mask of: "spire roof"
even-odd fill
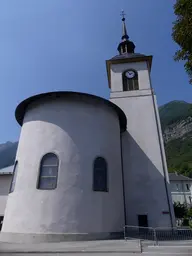
[[[122,41],[124,39],[128,40],[129,38],[128,33],[127,35],[127,30],[125,20],[125,14],[123,10],[122,11],[121,16],[123,17],[122,20]]]
[[[125,20],[125,14],[123,10],[122,11],[121,15],[122,17],[122,38],[121,38],[122,40],[117,49],[118,49],[120,55],[126,53],[134,53],[135,46],[133,42],[129,41],[129,37],[127,33],[127,30]]]

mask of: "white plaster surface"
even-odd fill
[[[147,62],[144,61],[142,62],[125,63],[121,64],[112,64],[111,67],[111,92],[121,92],[123,91],[122,74],[125,71],[129,69],[132,69],[138,72],[138,76],[140,89],[150,89],[150,83],[149,72],[147,66]]]
[[[147,67],[147,63],[142,62],[138,63],[118,64],[111,66],[112,83],[112,90],[109,99],[123,110],[127,118],[127,131],[122,134],[123,155],[123,159],[125,183],[125,190],[127,221],[128,225],[138,226],[138,215],[148,215],[149,226],[154,227],[166,227],[171,226],[170,214],[163,214],[163,212],[170,212],[165,186],[164,169],[167,177],[167,172],[161,130],[159,123],[159,118],[156,105],[156,100],[153,101],[152,92],[150,84],[150,76]],[[122,72],[130,67],[138,71],[139,81],[139,86],[140,90],[134,91],[122,92]],[[171,204],[171,195],[168,189],[168,197]],[[174,223],[172,204],[171,206],[171,215]],[[168,177],[166,183],[169,185]],[[160,133],[158,133],[158,128],[160,129]],[[162,147],[162,151],[161,152],[160,143]],[[116,91],[121,90],[120,93]],[[154,115],[156,111],[157,116]]]
[[[121,162],[120,149],[120,130],[118,117],[115,111],[108,106],[92,99],[88,101],[82,97],[79,101],[72,98],[46,101],[40,101],[32,104],[27,110],[21,132],[16,159],[18,162],[18,171],[14,193],[9,194],[2,232],[30,233],[65,233],[116,232],[121,231],[124,225],[124,219]],[[59,171],[57,188],[54,190],[40,190],[36,189],[39,170],[39,166],[42,156],[49,152],[55,152],[59,158]],[[102,156],[106,159],[108,166],[108,182],[109,192],[95,192],[92,190],[93,166],[93,161],[98,156]]]

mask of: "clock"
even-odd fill
[[[127,71],[125,75],[126,75],[126,77],[130,79],[134,78],[136,74],[135,73],[134,71],[130,70],[128,71]]]

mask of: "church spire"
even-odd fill
[[[121,15],[122,17],[122,29],[123,27],[122,32],[122,40],[125,40],[123,39],[128,40],[129,38],[129,37],[127,33],[126,25],[125,20],[125,14],[123,10],[122,11]]]
[[[122,42],[119,44],[118,49],[120,55],[125,53],[129,54],[130,53],[134,53],[135,46],[133,42],[129,41],[129,37],[127,33],[127,30],[125,20],[125,14],[123,10],[122,11],[121,15],[122,17],[122,29],[123,27],[122,36]]]

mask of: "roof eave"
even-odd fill
[[[18,123],[22,126],[24,117],[28,107],[31,103],[37,101],[47,99],[54,99],[62,97],[79,97],[79,96],[91,99],[99,100],[100,102],[105,104],[108,106],[112,107],[118,115],[121,129],[121,131],[125,131],[127,126],[127,120],[125,115],[121,108],[120,108],[112,102],[98,96],[90,94],[78,92],[68,91],[52,91],[54,92],[49,92],[31,96],[20,103],[17,107],[15,111],[15,116]]]

